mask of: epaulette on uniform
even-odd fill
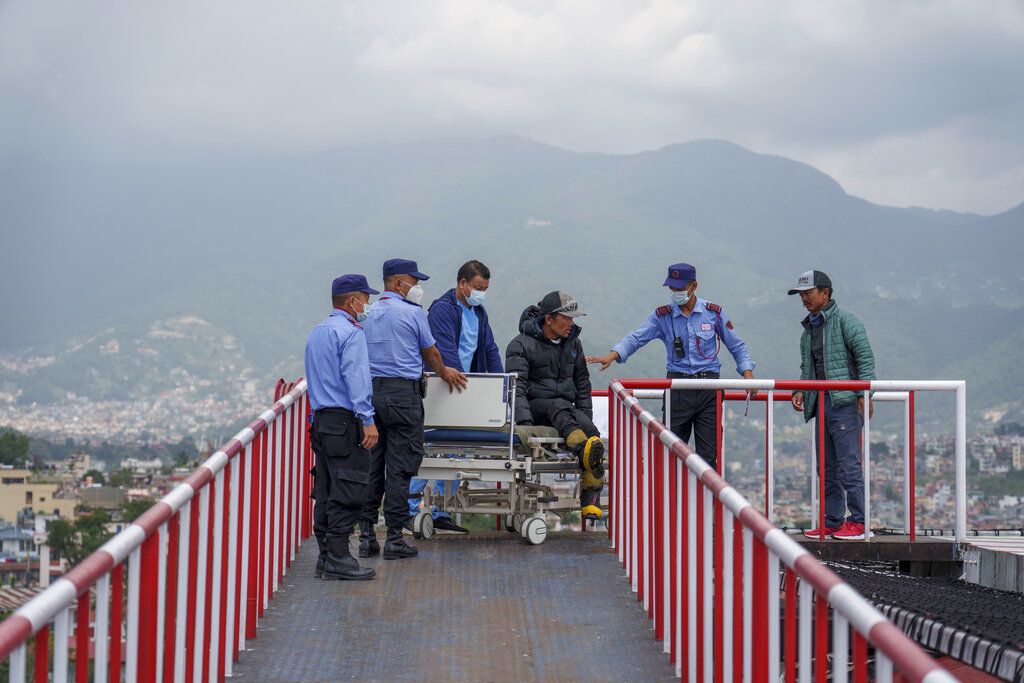
[[[655,314],[660,317],[667,315],[671,313],[671,307],[666,305],[658,307],[655,311]]]
[[[351,323],[357,328],[361,330],[363,329],[363,326],[358,322],[354,320],[350,320]]]
[[[715,303],[710,302],[706,302],[705,307],[708,310],[712,311],[716,313],[721,313],[722,307]]]

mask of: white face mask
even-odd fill
[[[478,290],[473,289],[466,298],[468,305],[473,307],[482,305],[486,297],[486,291]]]
[[[419,304],[423,297],[424,291],[421,285],[417,284],[409,288],[405,296],[408,301],[414,304]]]
[[[670,291],[670,301],[680,306],[686,305],[690,298],[690,294],[688,290],[676,291]]]
[[[355,317],[358,322],[362,322],[366,320],[372,306],[372,302],[367,302],[361,305],[363,306],[361,311],[356,313]]]

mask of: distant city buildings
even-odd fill
[[[120,465],[121,470],[127,470],[135,474],[153,474],[161,471],[164,465],[160,459],[143,460],[132,458],[121,460]]]
[[[251,380],[240,380],[231,389],[231,398],[196,397],[215,388],[213,381],[194,378],[189,385],[161,392],[146,400],[138,401],[98,401],[72,396],[58,403],[25,405],[5,399],[0,386],[0,424],[34,436],[56,440],[70,438],[83,444],[108,442],[133,444],[172,443],[190,435],[200,441],[209,438],[217,442],[231,435],[232,426],[245,424],[267,407],[269,392],[257,389],[257,383]]]
[[[78,502],[77,497],[65,491],[63,485],[51,477],[25,469],[18,469],[7,467],[0,467],[0,521],[12,523],[17,520],[19,513],[26,511],[41,514],[51,514],[74,521]]]

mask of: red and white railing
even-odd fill
[[[91,679],[98,681],[210,681],[228,677],[247,638],[255,638],[257,622],[295,556],[299,542],[311,533],[310,471],[312,459],[305,427],[308,411],[305,380],[286,385],[280,381],[275,394],[277,401],[139,518],[0,624],[0,661],[9,656],[10,681],[24,681],[30,665],[34,681],[66,681],[73,666],[75,682]],[[49,652],[51,629],[53,634],[53,653]]]
[[[853,589],[765,517],[629,394],[631,390],[671,388],[672,381],[622,380],[610,385],[609,514],[612,522],[608,533],[634,590],[654,624],[655,638],[662,640],[678,674],[688,681],[779,681],[781,673],[787,681],[848,681],[851,662],[854,681],[868,681],[869,646],[875,649],[874,679],[884,682],[892,681],[894,667],[909,681],[951,681],[956,680]],[[740,387],[774,391],[781,382],[755,380]]]
[[[724,401],[746,401],[746,390],[756,389],[760,392],[752,401],[765,404],[765,513],[771,522],[775,521],[774,500],[775,481],[774,456],[775,403],[783,401],[788,403],[794,391],[816,392],[820,403],[828,390],[844,390],[860,392],[878,402],[902,403],[904,440],[903,457],[904,486],[903,490],[904,530],[912,541],[916,540],[915,441],[915,398],[917,392],[947,392],[955,395],[954,480],[954,537],[960,543],[966,538],[967,518],[966,461],[966,383],[962,381],[818,381],[788,380],[682,380],[659,379],[655,380],[622,380],[623,386],[636,398],[665,398],[665,415],[670,414],[671,390],[715,390],[717,398],[718,451],[717,455],[718,473],[722,473],[726,458],[723,434]],[[818,519],[817,528],[824,529],[824,478],[817,475],[824,470],[824,423],[818,420],[811,450],[811,520]],[[871,416],[869,411],[865,416],[862,437],[862,466],[864,474],[865,528],[871,528]]]

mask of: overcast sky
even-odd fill
[[[66,161],[190,154],[299,153],[353,144],[448,136],[522,135],[572,150],[624,153],[711,136],[808,162],[835,177],[848,192],[882,204],[922,206],[994,213],[1024,202],[1024,0],[953,2],[641,2],[452,0],[443,2],[260,2],[129,2],[0,0],[0,156]]]

